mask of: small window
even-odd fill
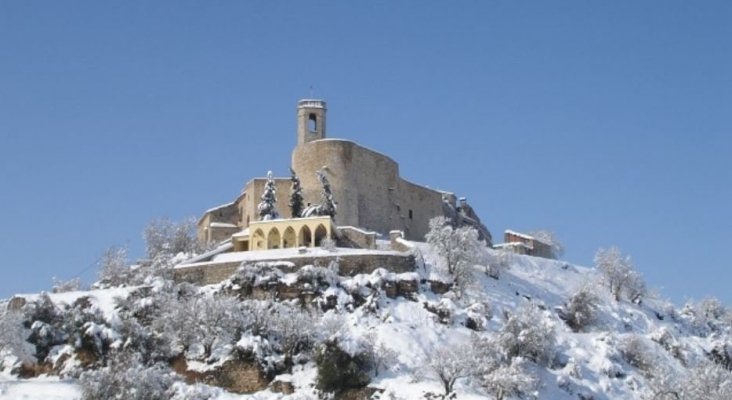
[[[317,132],[317,115],[313,113],[310,113],[308,119],[308,128],[309,132],[313,133]]]
[[[413,219],[413,210],[411,209],[410,208],[408,213],[409,215],[409,219]]]

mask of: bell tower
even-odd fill
[[[315,99],[304,99],[299,101],[297,106],[298,130],[298,145],[312,141],[322,139],[326,137],[326,101]]]

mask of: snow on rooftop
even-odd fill
[[[228,202],[230,203],[223,204],[212,208],[205,211],[204,214],[212,213],[223,209],[229,207],[234,206],[235,204],[235,202]]]
[[[238,228],[238,226],[234,224],[230,223],[216,222],[211,222],[209,226],[213,228]]]
[[[530,235],[526,234],[511,230],[504,230],[505,234],[509,234],[523,238],[529,240],[537,240],[536,238]]]

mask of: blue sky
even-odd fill
[[[328,136],[349,138],[397,159],[404,178],[466,196],[496,237],[505,229],[551,228],[565,242],[567,261],[590,266],[596,248],[616,245],[630,255],[651,286],[676,302],[715,295],[731,305],[732,260],[729,255],[732,232],[732,3],[675,1],[447,2],[427,1],[392,2],[146,1],[109,2],[4,1],[0,5],[0,234],[4,277],[0,284],[0,297],[51,288],[51,277],[94,279],[94,263],[106,246],[127,245],[135,256],[142,255],[141,231],[153,217],[184,218],[234,198],[247,180],[271,169],[278,175],[287,175],[291,150],[295,143],[295,103],[311,92],[329,102]]]

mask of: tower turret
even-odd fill
[[[298,102],[297,111],[298,109],[298,145],[312,141],[322,139],[326,137],[326,101],[315,99],[303,99]]]

